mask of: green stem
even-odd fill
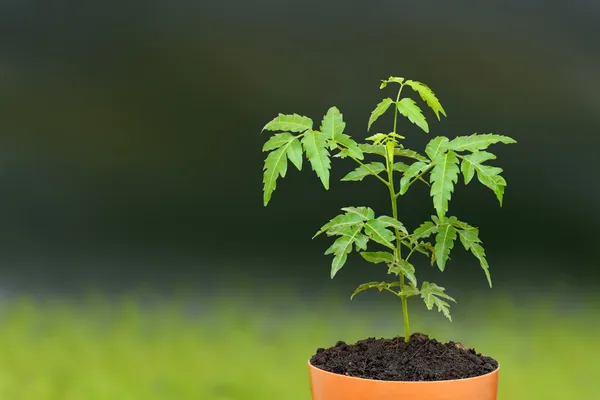
[[[388,185],[392,207],[392,215],[394,219],[398,220],[397,201],[397,197],[395,191],[393,176],[393,158],[391,160],[386,150],[386,158],[388,178]],[[405,342],[409,342],[410,336],[410,330],[407,303],[407,299],[405,296],[401,296],[402,308],[404,323],[404,328]],[[401,260],[401,240],[400,231],[395,227],[396,239],[396,246],[395,253],[397,259]],[[405,284],[405,280],[404,275],[400,274],[400,290],[403,291]],[[390,156],[393,157],[393,154]]]
[[[397,96],[395,104],[394,120],[393,133],[398,133],[396,132],[397,122],[397,118],[398,112],[397,103],[399,102],[400,96],[403,86],[403,84],[401,84]]]

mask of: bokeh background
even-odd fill
[[[329,106],[338,105],[354,138],[363,139],[370,110],[389,93],[379,90],[379,80],[395,75],[423,81],[433,88],[449,115],[439,123],[426,111],[432,134],[451,136],[482,132],[502,133],[517,139],[520,144],[493,148],[509,184],[501,210],[493,194],[481,185],[458,182],[450,212],[480,227],[495,284],[490,292],[477,262],[457,247],[444,275],[424,262],[417,266],[419,278],[436,281],[457,299],[452,325],[416,300],[411,303],[412,327],[443,340],[457,340],[497,358],[502,364],[500,400],[597,398],[599,390],[600,322],[598,242],[600,217],[597,150],[600,145],[600,6],[593,0],[553,1],[517,0],[487,2],[311,1],[157,1],[109,0],[100,2],[5,0],[0,7],[0,399],[213,399],[218,400],[309,399],[306,361],[317,348],[371,336],[401,335],[400,307],[393,298],[369,292],[350,302],[349,295],[360,282],[386,278],[384,271],[353,257],[334,281],[329,280],[328,240],[309,238],[343,206],[369,204],[379,213],[389,213],[387,193],[374,181],[361,184],[337,181],[354,166],[341,159],[333,165],[331,188],[327,193],[311,171],[293,171],[279,184],[269,208],[262,207],[262,126],[280,112],[306,114],[318,122]],[[433,213],[426,186],[401,199],[400,216],[411,229]],[[411,147],[423,148],[429,137],[407,122],[402,126]],[[381,128],[392,122],[389,116],[377,122]]]

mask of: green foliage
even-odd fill
[[[329,189],[331,157],[350,159],[357,163],[354,169],[342,177],[341,181],[361,181],[369,175],[384,184],[390,197],[392,214],[376,216],[370,207],[343,207],[342,212],[320,228],[315,237],[323,233],[336,239],[324,254],[333,255],[330,274],[332,278],[344,267],[352,251],[358,252],[364,261],[375,264],[385,264],[388,273],[399,277],[395,282],[370,282],[359,286],[352,296],[369,289],[392,292],[402,300],[406,339],[410,336],[406,300],[420,294],[429,310],[435,306],[451,321],[448,301],[454,301],[442,287],[425,281],[418,290],[415,264],[411,258],[416,252],[425,255],[432,265],[437,264],[439,271],[444,271],[458,238],[466,251],[470,252],[479,262],[491,287],[489,267],[478,229],[454,217],[448,217],[449,205],[461,172],[466,185],[477,175],[479,182],[493,191],[502,205],[506,181],[501,175],[503,169],[487,164],[497,157],[486,149],[495,143],[510,144],[517,142],[510,137],[496,134],[476,134],[452,137],[440,136],[431,138],[424,150],[425,155],[404,147],[405,132],[399,133],[398,116],[402,116],[428,134],[429,125],[422,110],[411,97],[401,97],[404,86],[410,87],[433,112],[438,120],[447,114],[433,90],[423,83],[398,77],[391,77],[381,82],[382,89],[393,83],[398,90],[396,97],[386,97],[378,103],[368,119],[368,131],[384,113],[392,111],[394,119],[392,131],[388,133],[376,133],[366,138],[366,143],[359,143],[345,132],[346,124],[340,111],[335,107],[330,107],[323,117],[319,130],[314,130],[312,119],[296,114],[280,114],[262,129],[275,132],[264,144],[263,151],[268,153],[264,166],[264,205],[268,204],[277,185],[277,180],[286,176],[289,160],[298,170],[302,170],[304,155],[326,189]],[[398,198],[407,194],[413,183],[419,180],[429,185],[435,215],[411,232],[399,219]],[[415,128],[410,124],[406,124],[410,130]],[[412,212],[401,208],[402,213]]]
[[[450,321],[452,321],[449,310],[450,305],[445,301],[441,299],[450,300],[448,301],[456,302],[454,299],[445,293],[445,288],[439,286],[433,283],[423,282],[420,292],[428,310],[432,310],[433,306],[437,306],[438,312],[442,312]]]

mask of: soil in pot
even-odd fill
[[[360,378],[390,381],[429,381],[452,380],[476,377],[490,373],[498,368],[497,360],[478,354],[474,349],[468,349],[461,344],[453,342],[441,343],[423,334],[414,333],[407,344],[402,337],[391,339],[377,339],[371,338],[349,345],[343,342],[339,342],[333,347],[326,349],[318,349],[316,354],[311,358],[311,364],[319,369],[338,374]]]

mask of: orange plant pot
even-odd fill
[[[492,372],[478,377],[456,380],[412,382],[372,380],[345,376],[328,372],[312,366],[309,361],[309,371],[311,390],[313,400],[496,400],[498,383],[499,368]]]

